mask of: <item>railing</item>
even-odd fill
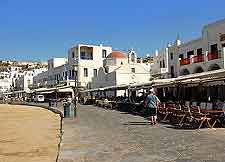
[[[93,53],[85,53],[81,52],[80,55],[80,59],[85,60],[93,60]]]
[[[165,73],[169,71],[167,69],[169,68],[160,68],[161,72],[161,73]]]
[[[218,59],[218,53],[214,52],[215,53],[209,52],[208,55],[208,60],[211,60]]]
[[[194,63],[203,62],[204,60],[204,55],[196,55],[198,56],[194,56],[192,59],[193,64]]]
[[[184,58],[186,59],[181,59],[180,61],[180,65],[186,65],[190,64],[190,59],[188,58]]]

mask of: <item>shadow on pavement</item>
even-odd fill
[[[198,128],[187,126],[178,126],[174,125],[176,126],[168,125],[163,127],[168,128],[180,130],[195,130]]]
[[[124,123],[123,125],[150,125],[150,122],[126,122],[128,123]]]
[[[134,124],[130,123],[132,124],[128,124],[124,123],[123,125],[152,125],[149,123],[144,124],[138,123]]]

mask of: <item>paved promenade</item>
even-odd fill
[[[47,110],[41,108],[29,106],[11,105],[0,105],[0,162],[55,162],[57,156],[60,130],[60,119],[59,115],[57,115]]]
[[[116,111],[104,110],[104,109],[91,106],[80,106],[78,113],[78,118],[75,120],[65,119],[63,125],[64,133],[61,150],[59,158],[59,162],[225,162],[225,129],[218,129],[184,130],[171,128],[169,125],[161,125],[151,126],[141,117],[128,114]]]

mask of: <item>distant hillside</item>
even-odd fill
[[[10,70],[10,67],[14,66],[18,67],[22,67],[22,71],[26,71],[34,69],[43,68],[47,68],[47,64],[43,64],[39,62],[25,62],[9,61],[1,60],[0,63],[0,72],[6,71]]]

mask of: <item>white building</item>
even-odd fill
[[[151,76],[154,78],[167,78],[169,77],[168,62],[168,48],[162,48],[160,49],[155,51],[155,53],[153,59],[153,64],[151,66]]]
[[[205,26],[203,27],[202,32],[202,37],[183,43],[177,38],[174,44],[169,45],[165,48],[158,50],[154,56],[154,64],[152,67],[151,75],[155,76],[159,76],[162,78],[168,78],[197,73],[225,68],[224,62],[225,46],[225,19],[224,19]]]
[[[33,84],[33,75],[34,75],[32,71],[25,71],[23,76],[20,77],[16,79],[15,84],[15,90],[22,90],[26,91],[29,90],[29,86]]]
[[[21,76],[17,78],[16,77],[15,84],[15,90],[22,90],[27,91],[29,90],[29,86],[33,85],[33,78],[38,75],[38,74],[43,73],[48,70],[45,68],[41,68],[39,69],[34,69],[31,71],[24,71],[22,76]]]
[[[53,86],[59,83],[59,81],[67,80],[65,79],[67,78],[63,76],[66,74],[66,70],[68,59],[66,58],[53,58],[48,60],[48,70],[38,74],[34,76],[33,81],[33,86],[36,87]]]
[[[3,93],[9,91],[12,85],[12,80],[10,78],[10,73],[8,72],[0,72],[0,93]]]
[[[48,70],[61,66],[67,63],[68,59],[66,58],[51,58],[53,59],[49,59],[48,62]]]
[[[103,66],[103,61],[112,51],[112,47],[108,46],[98,45],[100,46],[95,45],[79,44],[69,49],[68,56],[68,62],[69,74],[68,72],[69,79],[74,79],[77,74],[78,76],[78,80],[79,86],[86,88],[90,88],[88,86],[94,76],[99,69],[99,68]]]
[[[48,81],[50,77],[49,76],[48,74],[50,73],[48,71],[44,71],[46,72],[43,72],[33,77],[33,85],[31,85],[35,88],[48,86],[47,85]]]
[[[117,51],[115,51],[108,55],[104,61],[103,67],[100,68],[98,72],[94,72],[94,75],[93,80],[91,84],[91,88],[97,88],[121,85],[126,84],[124,85],[133,84],[144,83],[149,81],[150,79],[150,65],[141,63],[137,63],[137,57],[135,52],[133,51],[129,51],[128,56],[127,56],[121,52]],[[114,96],[115,94],[113,93],[117,93],[116,96],[120,96],[124,94],[124,91],[114,91],[110,92],[109,90],[106,95],[110,96]]]
[[[221,69],[225,68],[224,62],[225,44],[225,18],[224,20],[218,21],[214,23],[204,26],[202,30],[202,36],[199,38],[195,40],[190,41],[181,45],[178,50],[178,54],[180,59],[178,65],[178,75],[184,75],[197,73],[214,70]]]
[[[99,68],[103,66],[103,61],[112,50],[112,48],[107,46],[99,45],[100,46],[94,45],[79,44],[69,49],[68,54],[68,63],[66,58],[55,58],[48,61],[48,71],[40,74],[35,77],[34,78],[34,86],[40,87],[47,86],[51,87],[52,86],[59,84],[70,85],[74,86],[75,84],[75,77],[78,76],[79,87],[80,86],[86,88],[92,80],[93,76],[94,78],[94,73],[99,70]]]

